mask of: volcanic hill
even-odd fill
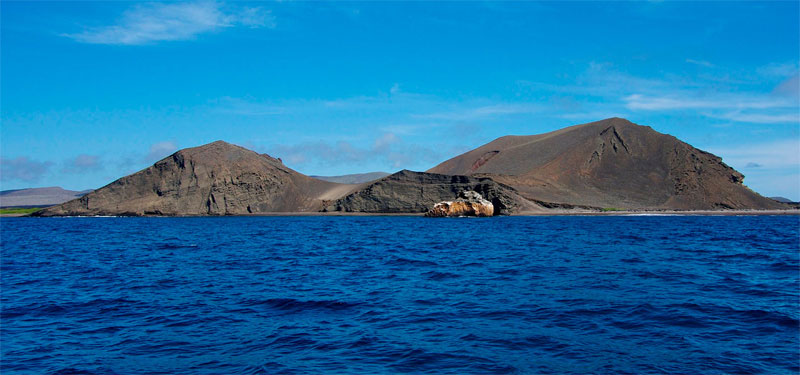
[[[427,171],[441,174],[482,176],[512,187],[527,199],[541,203],[582,205],[602,208],[695,210],[700,209],[779,209],[787,206],[761,196],[742,184],[744,176],[722,162],[721,158],[696,148],[673,137],[620,118],[611,118],[600,121],[569,127],[548,133],[528,136],[505,136],[442,163]]]
[[[280,160],[220,140],[206,145],[181,150],[141,171],[119,179],[78,199],[38,211],[36,216],[87,215],[228,215],[258,213],[316,211],[322,209],[323,201],[337,198],[353,190],[357,186],[333,183],[311,178],[284,166]]]

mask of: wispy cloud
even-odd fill
[[[756,73],[760,76],[769,77],[784,77],[796,75],[800,69],[800,64],[797,62],[782,62],[778,63],[771,63],[760,67],[756,69]]]
[[[42,162],[30,159],[27,157],[22,156],[12,159],[0,158],[0,182],[6,182],[15,180],[29,183],[39,181],[43,175],[47,173],[53,164],[52,162]]]
[[[285,106],[276,104],[245,100],[246,99],[227,97],[223,97],[213,102],[215,112],[230,114],[252,116],[266,116],[283,114],[287,112],[287,108]]]
[[[95,155],[82,154],[71,159],[67,160],[63,168],[63,172],[70,173],[81,173],[94,172],[103,169],[103,166],[101,162],[100,157]]]
[[[124,12],[120,20],[114,25],[90,28],[78,33],[61,34],[82,43],[121,45],[138,45],[149,44],[161,41],[193,40],[197,35],[237,26],[256,28],[266,27],[271,28],[275,26],[275,19],[269,11],[259,7],[228,6],[214,1],[201,1],[181,3],[151,3],[136,5]]]
[[[685,62],[688,63],[701,66],[708,67],[714,67],[715,65],[707,61],[701,60],[690,59],[686,59]]]
[[[716,95],[710,98],[700,97],[689,94],[681,96],[674,95],[666,96],[652,96],[637,94],[633,94],[623,98],[627,108],[634,110],[671,110],[694,109],[754,109],[783,108],[792,106],[793,102],[789,100],[777,98],[768,98],[762,95],[755,97],[747,94],[733,95]]]
[[[779,84],[773,91],[776,94],[796,98],[800,97],[800,74],[796,74],[793,76],[788,78]]]
[[[171,141],[163,141],[151,145],[148,152],[145,156],[143,160],[148,163],[151,163],[160,160],[176,151],[177,151],[178,147],[176,143]]]
[[[729,147],[710,148],[709,151],[717,155],[722,157],[724,162],[736,168],[751,168],[757,165],[760,168],[787,168],[800,169],[800,139],[790,139],[764,143],[755,143],[744,145]],[[796,182],[800,186],[800,180]]]
[[[398,84],[394,84],[388,91],[376,94],[330,99],[304,99],[260,101],[249,98],[237,98],[225,97],[209,102],[212,112],[253,117],[263,116],[292,118],[296,119],[300,117],[328,118],[355,115],[359,121],[369,121],[373,118],[380,118],[383,123],[378,127],[389,132],[406,135],[435,127],[441,127],[458,122],[493,121],[512,115],[534,114],[546,111],[546,106],[528,102],[504,102],[482,98],[452,100],[432,95],[401,91]]]
[[[475,108],[461,108],[454,110],[444,112],[428,113],[415,116],[421,118],[444,120],[451,120],[462,121],[482,119],[497,116],[534,113],[542,111],[543,107],[539,105],[526,103],[516,104],[497,104],[482,106]]]
[[[393,168],[403,168],[414,163],[432,163],[441,161],[443,151],[404,142],[400,137],[392,133],[386,133],[373,140],[371,147],[360,146],[347,141],[327,142],[309,142],[290,145],[277,145],[266,148],[268,154],[280,157],[290,166],[302,169],[309,166],[326,167],[357,166],[375,162],[385,162]]]
[[[800,123],[800,111],[796,110],[792,112],[775,114],[753,113],[743,113],[738,111],[719,114],[709,114],[709,117],[724,119],[733,121],[766,124],[796,123]]]
[[[767,196],[781,195],[794,200],[800,199],[800,139],[785,139],[769,142],[757,142],[735,146],[713,147],[707,150],[723,158],[724,162],[734,168],[743,172],[748,176],[745,180],[746,185]]]
[[[626,108],[635,111],[673,112],[690,110],[709,118],[714,118],[746,123],[769,124],[796,123],[800,122],[800,106],[797,102],[797,98],[790,95],[773,95],[769,93],[746,92],[732,93],[702,93],[695,91],[679,89],[665,91],[663,95],[649,95],[635,94],[626,96],[622,99]]]
[[[692,79],[678,76],[663,77],[664,79],[644,79],[616,71],[609,67],[599,64],[593,65],[579,81],[588,84],[589,88],[567,86],[559,89],[565,92],[575,95],[586,95],[602,98],[603,105],[606,109],[621,104],[623,109],[633,112],[634,117],[637,112],[653,112],[674,113],[682,111],[695,113],[709,118],[724,119],[738,122],[764,124],[800,123],[800,104],[797,99],[799,83],[796,64],[785,63],[783,64],[770,64],[755,70],[756,77],[749,77],[744,81],[714,79],[715,77],[696,77]],[[774,89],[764,89],[772,82]]]
[[[556,116],[567,120],[582,121],[595,121],[597,120],[615,117],[620,117],[624,118],[628,117],[628,113],[625,111],[601,110],[596,110],[587,112],[577,111],[566,111],[563,113]]]

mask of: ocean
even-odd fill
[[[0,218],[1,267],[0,366],[1,374],[474,374],[589,373],[794,374],[800,373],[800,216],[581,216],[436,219],[391,216],[343,217],[82,218]]]

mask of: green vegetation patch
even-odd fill
[[[0,208],[0,214],[29,214],[40,210],[43,208],[18,208],[12,207],[10,208]]]
[[[624,211],[623,209],[619,208],[604,208],[603,207],[602,212],[609,212],[620,211]]]

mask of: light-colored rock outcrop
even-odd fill
[[[494,215],[494,207],[492,203],[484,198],[478,193],[474,191],[464,191],[459,194],[458,199],[451,201],[445,201],[435,204],[433,208],[424,215],[431,217],[446,217],[475,216],[487,217]]]

